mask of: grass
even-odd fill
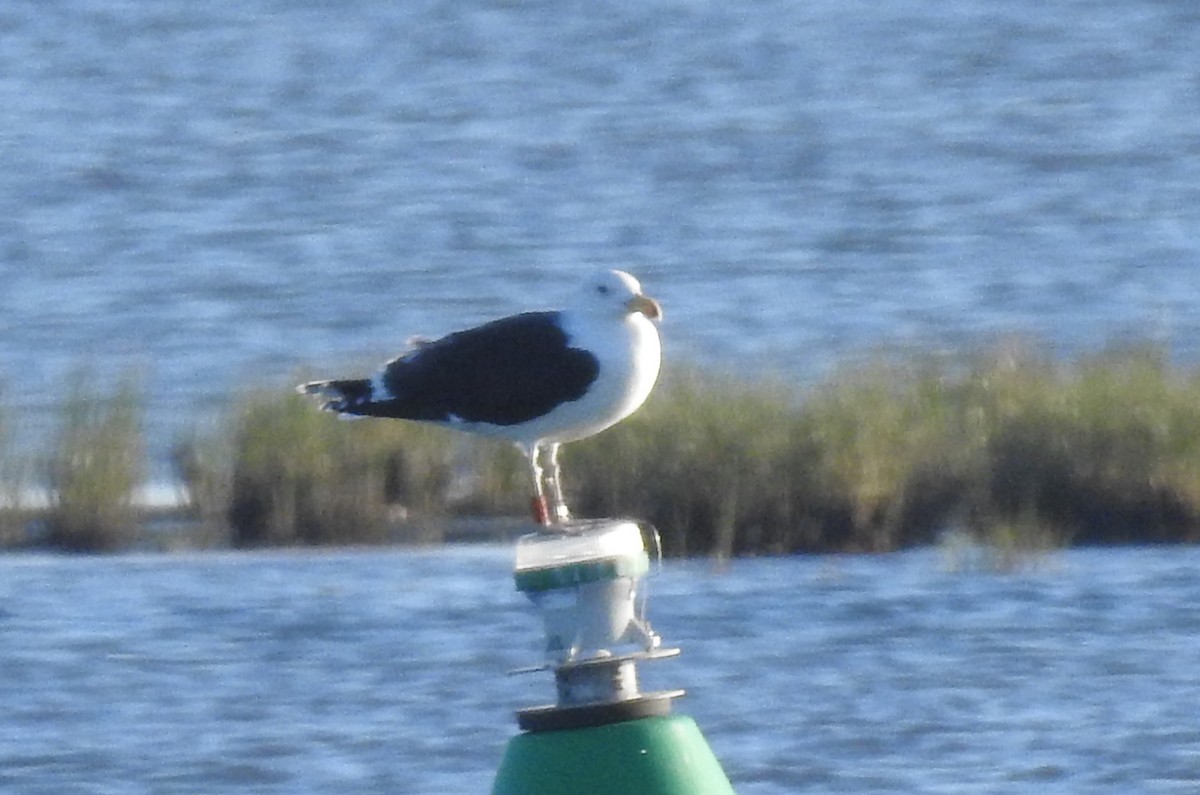
[[[451,479],[454,446],[445,431],[409,423],[345,422],[317,410],[312,401],[290,393],[263,391],[242,398],[222,427],[207,434],[196,434],[176,448],[176,467],[191,496],[193,512],[206,523],[227,523],[230,543],[238,547],[381,543],[393,540],[393,531],[401,519],[437,514],[445,502]],[[410,531],[421,526],[409,522]]]
[[[751,383],[694,372],[669,374],[651,403],[623,425],[568,450],[567,464],[582,507],[593,512],[631,512],[657,523],[672,554],[782,553],[818,550],[881,551],[934,542],[948,526],[961,527],[980,542],[1000,548],[1037,550],[1072,543],[1200,541],[1200,378],[1171,369],[1159,350],[1139,348],[1111,351],[1070,364],[1056,363],[1034,349],[1010,346],[959,359],[881,359],[840,371],[804,395],[770,382]]]
[[[713,554],[719,557],[742,554],[823,551],[883,551],[929,538],[950,490],[961,491],[957,448],[947,439],[952,423],[942,404],[928,399],[931,385],[924,376],[889,365],[845,372],[804,396],[774,381],[756,383],[694,370],[669,372],[652,401],[636,416],[606,433],[568,449],[566,464],[582,508],[595,513],[630,512],[657,524],[669,554]]]
[[[713,375],[697,369],[677,369],[664,374],[662,383],[645,407],[626,421],[593,438],[564,448],[563,458],[567,490],[577,511],[587,515],[631,515],[650,520],[663,532],[665,548],[672,554],[713,554],[724,557],[742,552],[747,545],[780,551],[787,545],[781,535],[802,521],[804,495],[811,476],[792,398],[780,384],[747,384],[727,375]]]
[[[1143,347],[1108,351],[1066,366],[1029,353],[1002,353],[974,370],[966,382],[968,407],[976,416],[984,470],[978,474],[980,497],[976,506],[983,518],[1028,525],[1032,522],[1059,543],[1110,543],[1196,540],[1200,522],[1200,493],[1195,486],[1200,467],[1200,381],[1195,374],[1172,369],[1161,352]]]
[[[12,436],[10,413],[6,405],[0,401],[0,548],[14,546],[23,539],[23,520],[25,509],[22,503],[26,481],[25,467],[16,452]]]
[[[1162,350],[1146,347],[1116,349],[1064,363],[1031,346],[1006,344],[964,357],[884,356],[839,370],[817,385],[802,389],[778,379],[751,379],[684,366],[667,370],[646,407],[613,429],[563,449],[567,493],[578,516],[634,515],[658,526],[667,554],[729,556],[827,551],[882,551],[940,542],[947,530],[1008,560],[1069,544],[1200,542],[1200,374],[1171,365]],[[209,537],[239,547],[436,541],[437,518],[452,514],[524,516],[529,494],[525,464],[512,447],[405,422],[370,420],[343,422],[319,411],[311,401],[281,389],[256,391],[239,398],[218,425],[190,434],[175,447],[175,468],[188,490],[192,515],[210,529]],[[112,549],[128,544],[135,519],[131,496],[142,472],[137,385],[127,378],[111,395],[99,394],[82,376],[63,407],[62,432],[45,473],[56,498],[46,518],[52,544],[73,549]],[[16,457],[2,445],[6,416],[0,412],[0,467],[13,467]]]
[[[97,390],[89,373],[81,368],[72,377],[61,411],[59,435],[53,451],[44,465],[51,498],[45,521],[48,544],[71,551],[108,551],[128,546],[134,538],[138,518],[134,498],[143,477],[144,452],[141,431],[141,406],[136,379],[131,375],[123,376],[110,395]]]

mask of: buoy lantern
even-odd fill
[[[591,523],[568,534],[535,533],[522,537],[518,543],[514,577],[517,590],[527,595],[541,614],[545,625],[547,663],[562,664],[591,658],[611,656],[616,649],[634,646],[646,650],[659,646],[659,640],[637,614],[636,604],[639,584],[649,571],[649,559],[639,526],[632,522]]]
[[[595,520],[541,529],[519,539],[514,574],[517,589],[528,596],[541,615],[545,632],[544,663],[514,673],[554,670],[557,698],[555,704],[521,710],[516,715],[523,733],[511,739],[491,791],[499,795],[732,795],[734,789],[691,717],[671,715],[671,702],[685,691],[640,692],[636,663],[677,656],[680,649],[665,649],[647,621],[643,581],[651,569],[642,526],[629,520]]]

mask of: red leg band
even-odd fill
[[[549,508],[546,500],[544,496],[534,496],[531,500],[531,509],[533,520],[538,524],[545,526],[550,524]]]

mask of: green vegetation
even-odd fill
[[[74,374],[63,406],[57,443],[45,466],[51,501],[46,517],[47,540],[52,546],[73,551],[108,551],[128,546],[134,538],[138,521],[135,493],[142,480],[143,450],[141,431],[141,408],[135,379],[131,376],[124,377],[110,396],[96,392],[87,373],[81,369]]]
[[[827,551],[882,551],[936,543],[960,558],[964,543],[991,550],[1000,565],[1067,544],[1185,542],[1200,541],[1200,375],[1170,365],[1162,351],[1150,348],[1116,349],[1065,364],[1031,347],[1008,345],[968,357],[881,357],[837,371],[820,384],[802,390],[771,379],[750,380],[694,368],[672,368],[642,411],[607,432],[563,449],[568,494],[577,515],[626,515],[647,519],[659,528],[668,554],[721,556]],[[530,491],[524,462],[512,447],[410,423],[374,420],[344,422],[318,411],[313,402],[282,389],[252,393],[239,400],[216,427],[194,433],[176,446],[174,464],[190,495],[189,513],[213,542],[240,547],[438,541],[444,516],[524,515]],[[110,397],[94,395],[82,379],[63,409],[63,431],[46,473],[55,497],[45,519],[51,544],[72,549],[112,549],[131,543],[133,489],[141,472],[138,403],[131,381]],[[0,466],[12,467],[14,458],[0,444]]]
[[[784,534],[818,535],[825,530],[808,523],[804,502],[817,486],[806,460],[809,451],[801,432],[802,417],[790,394],[776,383],[746,384],[727,376],[713,376],[697,370],[669,371],[646,406],[627,421],[593,438],[564,448],[563,459],[567,490],[576,511],[584,515],[626,515],[646,519],[659,527],[667,553],[732,555],[752,547],[762,551],[784,551]],[[821,546],[813,537],[810,549]]]
[[[5,405],[0,404],[0,548],[16,544],[21,539],[21,531],[24,519],[24,508],[22,501],[26,479],[22,463],[14,448],[8,410]]]
[[[230,543],[238,547],[381,543],[391,541],[397,521],[411,513],[426,517],[444,506],[451,477],[453,443],[446,431],[410,423],[344,422],[317,410],[312,401],[297,395],[260,392],[241,400],[222,429],[208,435],[198,435],[176,448],[176,468],[189,491],[195,516],[211,524],[227,523]],[[406,541],[428,540],[419,524],[408,523]]]
[[[1043,549],[1073,543],[1200,541],[1200,377],[1172,371],[1159,351],[1143,349],[1114,350],[1071,365],[1057,364],[1035,351],[1009,346],[964,360],[878,360],[842,371],[804,395],[793,395],[774,383],[747,384],[697,373],[670,373],[646,409],[605,434],[567,449],[566,462],[578,503],[587,513],[629,513],[657,523],[671,553],[745,554],[828,550],[883,551],[933,542],[946,530],[957,529],[994,548],[1014,551]]]
[[[660,528],[668,553],[729,555],[829,550],[881,551],[909,544],[920,527],[915,508],[929,499],[926,479],[941,492],[945,486],[926,472],[940,461],[941,437],[930,429],[936,418],[924,415],[916,399],[923,386],[883,367],[844,375],[801,398],[776,383],[748,383],[695,371],[667,373],[658,391],[642,412],[607,433],[568,449],[565,462],[579,506],[586,513],[627,513],[648,519]],[[606,466],[609,461],[622,461],[619,467]]]

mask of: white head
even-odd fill
[[[629,274],[618,270],[606,270],[598,273],[584,284],[577,306],[591,313],[611,314],[622,317],[634,313],[640,313],[652,321],[659,321],[662,316],[662,310],[657,301],[643,294],[638,280]]]

